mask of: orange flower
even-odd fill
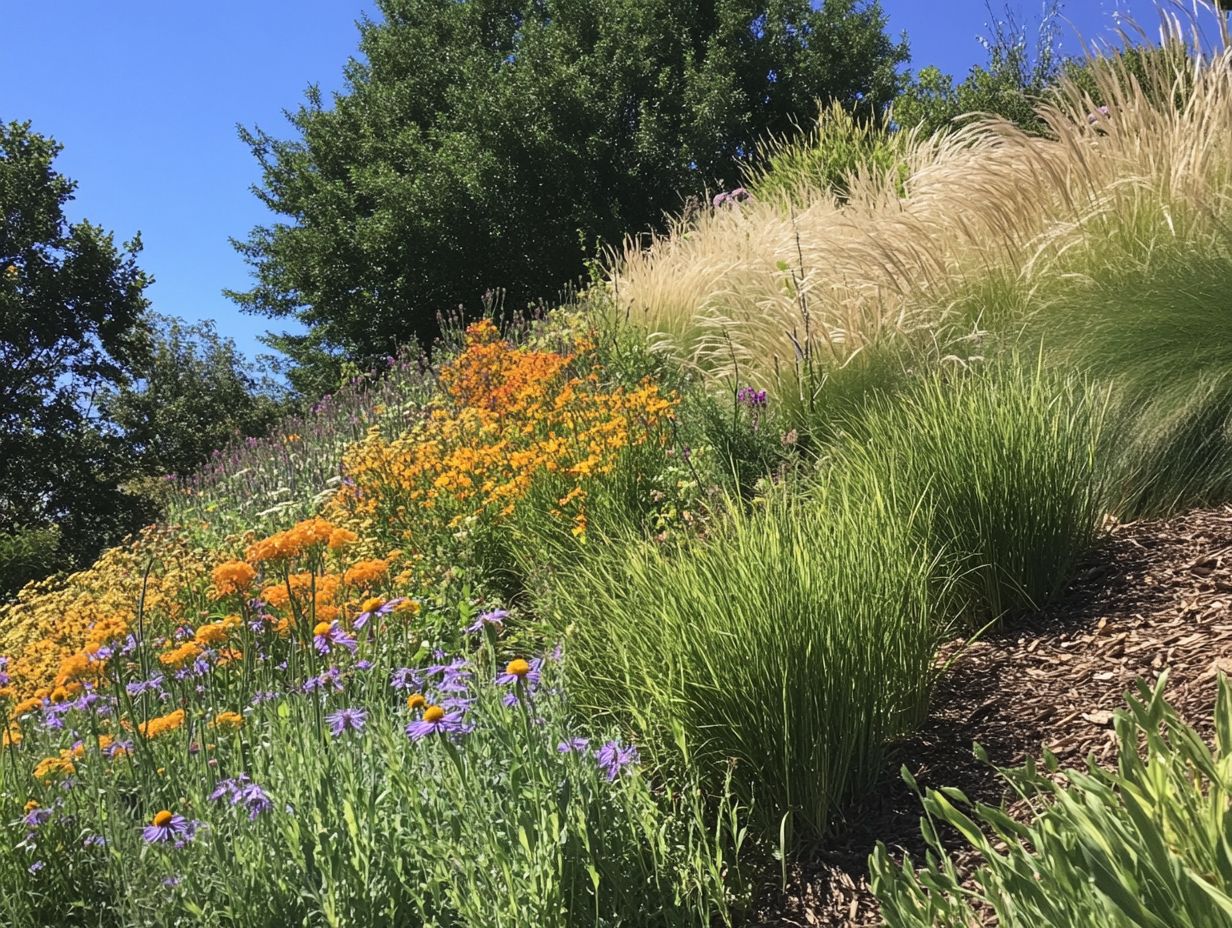
[[[66,752],[62,752],[59,756],[50,756],[43,759],[34,767],[33,776],[41,782],[45,782],[51,779],[70,776],[77,770]]]
[[[203,651],[203,646],[194,640],[185,642],[172,650],[158,655],[159,662],[170,669],[179,669],[190,664],[198,658]]]
[[[230,630],[227,624],[223,622],[215,622],[198,627],[194,637],[195,643],[208,647],[214,647],[221,644],[227,640]]]
[[[138,729],[142,735],[148,739],[152,740],[181,727],[185,719],[185,713],[183,709],[179,709],[165,715],[154,718],[140,724]]]
[[[248,564],[242,561],[230,561],[215,567],[212,574],[216,599],[234,593],[243,593],[249,589],[256,577],[256,570]]]
[[[388,561],[377,559],[358,562],[345,571],[343,578],[344,583],[357,587],[367,586],[384,576],[390,567]]]
[[[217,714],[211,724],[211,727],[226,731],[232,731],[237,730],[243,726],[245,720],[243,716],[235,712],[229,711],[224,711]]]
[[[327,543],[330,550],[338,550],[345,546],[358,540],[356,533],[344,528],[336,528],[330,535]]]

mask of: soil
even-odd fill
[[[1115,762],[1112,715],[1139,678],[1153,682],[1162,671],[1168,671],[1167,697],[1184,719],[1209,735],[1218,672],[1232,673],[1232,508],[1195,511],[1171,519],[1114,525],[1080,570],[1067,591],[1051,607],[972,642],[956,641],[957,658],[935,691],[930,718],[913,739],[895,747],[880,785],[846,819],[824,848],[793,866],[785,893],[766,905],[757,926],[815,926],[855,928],[880,925],[877,903],[868,888],[867,857],[879,839],[899,858],[904,850],[918,859],[924,850],[919,830],[920,804],[897,773],[904,764],[924,787],[956,786],[973,799],[997,803],[1004,797],[994,771],[971,754],[973,741],[983,745],[993,766],[1015,766],[1049,748],[1065,767],[1082,767],[1090,755],[1102,764]]]

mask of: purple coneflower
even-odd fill
[[[180,848],[194,839],[199,823],[190,821],[167,810],[163,810],[155,814],[150,824],[143,829],[142,836],[144,841],[149,844],[160,843],[173,843],[175,847]]]
[[[603,745],[596,754],[597,763],[605,773],[609,781],[614,781],[625,768],[638,762],[639,756],[636,746],[622,746],[618,741],[612,740]]]
[[[341,629],[338,622],[319,622],[314,629],[314,646],[319,653],[328,654],[334,646],[345,648],[354,654],[357,647],[356,640]]]
[[[431,705],[426,708],[421,719],[409,723],[405,729],[406,733],[412,740],[417,741],[436,733],[455,733],[464,731],[465,727],[462,720],[463,710],[447,712],[445,708],[438,705]]]
[[[328,714],[326,720],[334,737],[339,737],[347,731],[352,731],[358,733],[362,732],[367,720],[367,712],[359,708],[343,708]]]
[[[504,621],[509,615],[508,611],[503,609],[496,609],[480,614],[478,618],[465,630],[469,633],[477,633],[482,632],[485,627],[489,626],[502,627]]]

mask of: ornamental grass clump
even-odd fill
[[[1232,781],[1232,689],[1221,674],[1214,714],[1214,749],[1165,701],[1165,676],[1152,687],[1143,682],[1114,720],[1120,757],[1114,770],[1089,761],[1086,769],[1059,770],[1057,760],[1046,752],[1042,769],[1032,762],[1020,769],[998,771],[1014,804],[1009,808],[971,801],[957,789],[929,790],[924,797],[923,833],[929,849],[925,861],[895,863],[880,843],[871,858],[872,885],[888,928],[962,928],[987,923],[991,914],[1000,928],[1105,928],[1223,928],[1232,921],[1232,849],[1228,842]],[[952,854],[956,841],[976,853],[973,867],[961,869]]]
[[[895,138],[892,158],[870,148],[842,178],[840,196],[826,172],[785,168],[791,182],[765,197],[753,197],[733,207],[693,212],[653,239],[630,238],[613,269],[614,312],[642,328],[655,344],[720,382],[742,378],[783,395],[810,393],[887,343],[905,343],[929,360],[984,355],[987,335],[1011,336],[1022,321],[1017,308],[1034,304],[1037,290],[1104,260],[1149,264],[1158,244],[1200,242],[1227,227],[1232,178],[1226,143],[1232,132],[1232,54],[1199,41],[1199,28],[1168,18],[1157,55],[1117,50],[1066,76],[1039,111],[1045,135],[1028,134],[1005,120],[980,120],[943,135]],[[1013,298],[1000,305],[957,306],[990,280],[1006,281]],[[797,151],[777,150],[779,163],[808,165],[810,140]]]
[[[781,829],[802,839],[824,834],[842,803],[870,786],[879,774],[886,746],[923,718],[936,671],[932,657],[946,630],[936,613],[939,585],[934,562],[911,523],[879,496],[855,497],[837,484],[824,484],[808,499],[775,495],[763,507],[750,509],[735,504],[704,541],[672,547],[629,543],[593,557],[562,581],[551,597],[551,610],[567,636],[570,691],[579,708],[597,718],[626,723],[635,733],[644,757],[665,768],[696,767],[715,789],[730,779],[738,795],[754,801],[763,834],[777,843]]]
[[[833,452],[834,477],[851,495],[884,495],[904,523],[910,523],[920,534],[920,542],[939,559],[950,595],[940,615],[963,618],[975,628],[1013,613],[1038,609],[1065,588],[1079,560],[1093,544],[1107,504],[1108,452],[1104,426],[1106,393],[1075,377],[1053,373],[1007,357],[973,370],[933,374],[894,398],[874,401],[853,421]]]
[[[1217,504],[1232,497],[1232,323],[1228,295],[1232,290],[1232,235],[1226,227],[1216,233],[1158,241],[1147,256],[1094,254],[1082,271],[1041,292],[1037,307],[1028,318],[1027,331],[1043,345],[1042,354],[1048,364],[1085,370],[1112,386],[1112,421],[1117,434],[1112,509],[1123,518],[1161,515],[1191,507]],[[1232,202],[1213,208],[1232,210]]]

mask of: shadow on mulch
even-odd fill
[[[1104,763],[1112,760],[1112,714],[1138,678],[1153,679],[1163,668],[1169,671],[1169,698],[1191,722],[1209,717],[1214,691],[1214,667],[1232,673],[1232,510],[1198,511],[1166,521],[1118,526],[1079,568],[1067,592],[1045,611],[1010,623],[972,643],[954,642],[962,651],[935,689],[929,718],[913,737],[893,747],[880,781],[845,817],[824,847],[794,864],[786,891],[766,901],[754,923],[762,927],[799,925],[861,928],[880,924],[876,902],[868,888],[868,857],[879,840],[900,860],[904,851],[918,860],[926,850],[919,829],[920,804],[898,773],[906,765],[922,788],[956,786],[973,800],[999,804],[1004,790],[991,765],[1015,767],[1047,745],[1066,766],[1080,766],[1089,755]],[[972,743],[982,744],[990,764],[975,759]]]

